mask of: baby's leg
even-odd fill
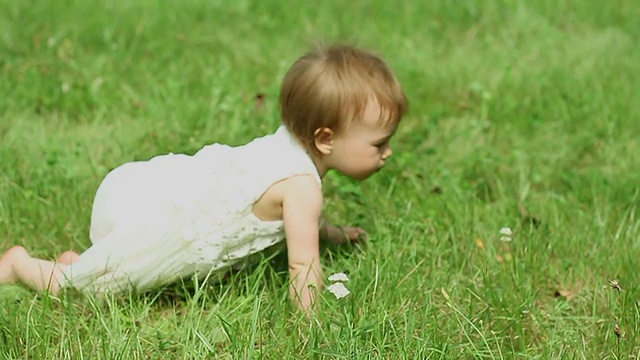
[[[69,265],[74,263],[80,259],[80,255],[77,253],[69,250],[62,253],[56,260],[57,263],[60,263],[65,265]]]
[[[43,291],[48,289],[51,294],[56,294],[60,286],[60,282],[63,278],[59,265],[51,261],[44,260],[31,257],[23,247],[19,246],[13,246],[0,260],[0,284],[7,284],[22,283],[35,290]]]

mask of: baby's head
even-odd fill
[[[280,100],[282,122],[310,153],[315,155],[319,154],[316,144],[316,136],[318,129],[327,128],[339,135],[351,123],[360,119],[369,102],[374,101],[380,106],[380,125],[397,125],[407,109],[407,100],[397,78],[383,60],[372,54],[350,46],[333,46],[309,52],[296,61],[285,76],[281,87]]]

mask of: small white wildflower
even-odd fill
[[[513,239],[509,236],[501,236],[500,239],[501,241],[505,242],[509,242]]]
[[[338,281],[345,282],[349,281],[349,280],[348,276],[344,273],[335,273],[328,277],[328,280],[333,282]]]
[[[346,288],[344,284],[340,282],[338,282],[330,285],[326,288],[338,299],[340,299],[345,297],[350,294],[350,291]]]
[[[512,229],[509,227],[502,227],[500,230],[500,234],[506,236],[511,236],[512,234]]]
[[[66,93],[70,91],[71,87],[70,83],[64,82],[61,84],[61,91],[64,93]]]

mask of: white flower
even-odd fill
[[[504,236],[511,236],[512,234],[512,229],[509,227],[502,227],[500,230],[500,234]]]
[[[350,291],[345,287],[343,283],[339,282],[330,285],[326,288],[338,299],[340,299],[350,294]]]
[[[348,276],[344,273],[336,273],[328,277],[328,280],[333,282],[338,281],[345,282],[349,281],[349,280]]]
[[[500,239],[501,241],[505,242],[509,242],[513,239],[509,236],[501,236]]]

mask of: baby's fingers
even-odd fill
[[[349,242],[363,242],[367,240],[368,240],[368,233],[363,229],[358,227],[354,227],[348,226],[349,227],[345,227],[341,228],[344,236]]]

